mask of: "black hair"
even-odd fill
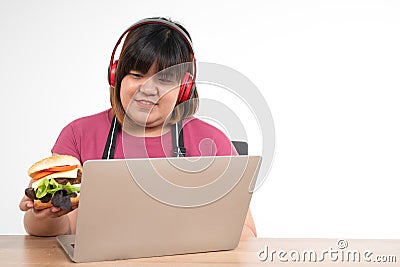
[[[134,29],[128,33],[123,44],[117,67],[115,88],[111,88],[110,100],[115,113],[121,123],[125,112],[122,106],[120,96],[120,88],[122,80],[130,71],[134,70],[146,74],[154,63],[156,64],[156,71],[158,72],[167,68],[183,63],[190,62],[194,62],[194,57],[193,50],[190,43],[186,39],[179,31],[161,23],[147,23]],[[174,73],[177,79],[181,79],[183,73],[189,72],[194,76],[194,64],[183,64],[183,69]],[[156,18],[172,23],[186,34],[191,42],[191,38],[187,30],[180,24],[165,18]],[[181,114],[187,114],[191,115],[197,110],[197,106],[193,112],[184,112]],[[197,99],[197,92],[196,88],[193,97]]]
[[[117,73],[116,82],[118,88],[124,76],[128,74],[132,70],[140,71],[141,73],[146,74],[152,65],[156,62],[156,71],[158,72],[169,67],[182,63],[193,61],[192,49],[188,45],[180,33],[163,24],[145,24],[130,32],[127,36],[121,52]],[[180,29],[184,29],[181,25]]]

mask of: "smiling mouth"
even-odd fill
[[[140,100],[135,100],[138,105],[142,107],[152,107],[158,105],[158,103],[155,103],[149,100],[145,100],[141,99],[143,100],[138,99]]]

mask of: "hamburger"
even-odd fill
[[[79,160],[73,156],[65,155],[55,155],[41,160],[33,164],[28,170],[28,175],[34,180],[35,180],[29,188],[25,189],[25,195],[34,201],[34,208],[37,210],[42,210],[53,206],[61,208],[63,210],[70,210],[72,206],[76,206],[79,202],[80,182],[81,184],[82,169]]]

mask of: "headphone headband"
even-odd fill
[[[117,69],[118,60],[114,60],[114,56],[117,49],[120,43],[126,34],[144,25],[154,24],[161,25],[165,26],[173,30],[179,34],[183,39],[187,45],[193,58],[194,67],[193,74],[187,72],[181,84],[179,93],[177,103],[181,103],[191,99],[194,93],[195,89],[196,67],[196,61],[191,40],[189,36],[182,27],[178,24],[168,20],[160,18],[147,18],[139,21],[132,25],[126,30],[123,33],[119,38],[116,44],[113,49],[108,70],[108,81],[111,87],[115,87],[115,80]]]
[[[132,31],[137,28],[144,25],[155,24],[163,25],[175,31],[181,35],[181,36],[187,44],[193,56],[195,62],[193,46],[191,41],[188,35],[175,23],[164,19],[158,18],[146,18],[148,19],[143,19],[130,26],[127,30],[125,30],[118,40],[112,52],[112,53],[109,66],[111,67],[114,63],[114,56],[117,49],[120,43],[124,37],[128,32]]]

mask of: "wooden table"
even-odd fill
[[[125,260],[87,263],[72,263],[54,238],[43,238],[18,235],[16,236],[0,236],[0,266],[130,266],[268,266],[272,265],[301,266],[400,266],[400,240],[348,240],[326,239],[279,239],[265,238],[249,239],[241,242],[235,250],[228,251],[190,254],[182,255]]]

